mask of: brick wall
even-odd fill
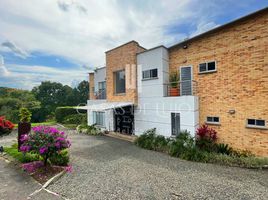
[[[92,72],[93,73],[89,73],[89,99],[92,100],[97,99],[95,98],[94,89],[94,73]]]
[[[137,100],[137,88],[136,90],[137,79],[136,54],[140,52],[145,50],[144,48],[140,46],[137,42],[133,41],[130,42],[116,48],[106,52],[106,75],[107,81],[106,79],[107,87],[107,101],[127,101],[136,102]],[[114,72],[125,69],[126,79],[126,93],[124,94],[115,94],[115,89]]]
[[[268,127],[268,27],[268,15],[267,10],[252,17],[209,34],[189,42],[187,50],[179,46],[169,49],[170,71],[178,70],[180,66],[193,66],[194,80],[197,80],[197,93],[200,98],[200,124],[206,122],[206,116],[220,116],[220,126],[210,126],[218,130],[219,142],[227,143],[235,148],[249,150],[258,155],[268,156],[268,130],[254,129],[245,128],[247,118],[257,118],[265,119]],[[198,74],[198,64],[204,62],[215,60],[217,63],[217,72],[208,74]],[[228,111],[234,109],[236,114],[229,114]]]

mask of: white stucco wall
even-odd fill
[[[194,96],[165,97],[167,93],[167,88],[165,84],[169,82],[169,75],[168,52],[166,48],[162,47],[156,48],[137,55],[138,71],[138,104],[135,108],[135,134],[138,135],[142,134],[145,131],[152,128],[156,128],[157,133],[168,137],[171,136],[171,113],[180,113],[180,129],[190,131],[191,135],[195,136],[195,131],[198,126],[199,122],[198,123],[199,116],[198,109],[198,97]],[[142,81],[142,71],[155,68],[159,69],[158,70],[158,78],[151,80]]]
[[[95,92],[99,91],[98,90],[98,83],[101,82],[106,81],[106,67],[101,67],[103,68],[99,68],[95,71],[94,76],[94,84]]]

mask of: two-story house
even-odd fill
[[[170,47],[160,46],[150,49],[143,48],[134,40],[106,52],[106,66],[98,69],[89,74],[90,86],[90,91],[88,103],[88,124],[96,124],[106,130],[138,135],[151,128],[156,128],[157,133],[168,137],[177,135],[182,130],[187,130],[194,136],[197,128],[202,124],[207,124],[217,130],[220,142],[228,143],[233,147],[239,149],[247,149],[258,155],[268,156],[268,41],[268,7],[261,10],[186,40]]]

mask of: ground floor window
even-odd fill
[[[180,113],[171,113],[171,124],[172,136],[176,136],[179,135],[180,131]]]
[[[103,112],[93,112],[93,123],[100,126],[104,127],[105,125],[105,113]]]

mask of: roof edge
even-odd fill
[[[111,51],[119,48],[123,46],[127,45],[131,43],[136,43],[137,45],[138,46],[144,49],[145,50],[147,49],[145,48],[138,44],[140,43],[136,42],[138,41],[132,40],[128,42],[116,47],[106,51],[105,53],[107,53]]]
[[[163,45],[161,45],[148,49],[145,50],[145,51],[137,53],[137,55],[140,54],[145,53],[152,50],[162,47],[162,48],[169,49],[167,47]]]

